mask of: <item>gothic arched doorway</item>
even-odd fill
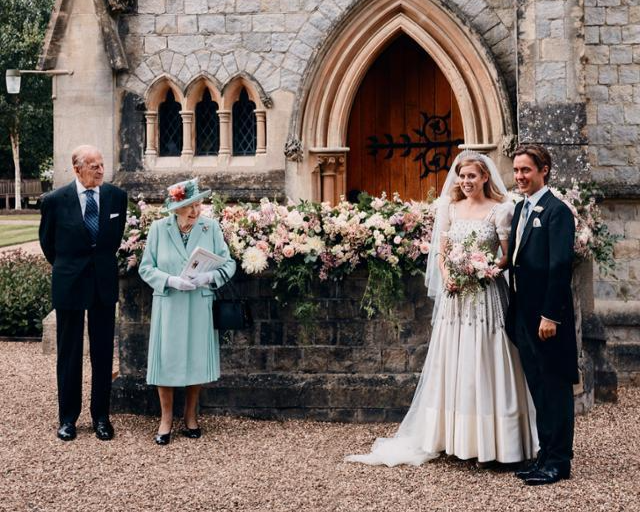
[[[432,189],[440,191],[452,160],[459,151],[457,146],[464,142],[463,126],[457,102],[447,79],[432,58],[411,38],[403,34],[389,44],[371,66],[360,85],[351,110],[347,134],[347,191],[364,191],[376,196],[385,191],[388,196],[397,191],[403,199],[425,200]]]

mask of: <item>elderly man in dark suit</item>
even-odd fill
[[[510,298],[506,327],[511,340],[517,345],[536,411],[536,421],[540,445],[540,450],[535,462],[515,474],[529,485],[551,484],[570,477],[574,423],[573,384],[578,382],[577,350],[575,324],[571,285],[575,229],[574,218],[569,208],[550,191],[547,185],[552,159],[545,148],[531,144],[517,148],[514,159],[514,175],[518,188],[526,197],[515,208],[508,254],[510,285]]]
[[[127,195],[123,190],[104,182],[104,170],[103,157],[96,147],[84,145],[75,149],[72,155],[72,162],[76,180],[46,195],[42,202],[39,236],[43,253],[52,266],[52,299],[57,321],[57,378],[60,428],[56,431],[59,438],[68,442],[76,437],[76,424],[81,408],[83,338],[85,311],[87,311],[92,373],[91,414],[96,435],[101,440],[111,440],[114,434],[109,418],[115,322],[115,306],[118,296],[118,275],[116,253],[120,245],[126,221]]]

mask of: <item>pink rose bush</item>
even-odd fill
[[[501,275],[501,270],[497,265],[495,257],[490,250],[478,243],[476,233],[474,232],[461,243],[447,242],[443,256],[445,267],[448,273],[448,280],[446,284],[447,293],[451,296],[464,296],[473,295],[486,288],[487,285]]]

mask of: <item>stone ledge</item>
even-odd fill
[[[224,375],[218,381],[204,386],[201,395],[201,412],[205,414],[228,414],[264,419],[281,419],[302,418],[324,421],[374,422],[389,421],[399,421],[406,413],[411,402],[419,377],[417,373],[393,374],[335,374],[331,375],[274,373],[266,374]],[[160,411],[155,387],[146,385],[145,380],[120,377],[113,383],[113,411],[121,413],[156,414]]]
[[[624,301],[602,300],[595,300],[595,311],[601,319],[605,326],[640,326],[640,301]]]
[[[152,202],[164,202],[167,187],[177,182],[198,177],[200,178],[200,188],[204,189],[209,188],[214,191],[227,196],[233,201],[259,201],[263,196],[280,200],[284,200],[285,178],[285,170],[255,171],[251,170],[221,171],[210,171],[205,172],[194,170],[169,172],[157,171],[153,172],[149,171],[117,172],[112,183],[128,191],[130,198],[134,198],[139,194],[143,194],[146,200]]]
[[[636,183],[636,185],[617,182],[601,181],[603,182],[597,182],[603,193],[605,198],[605,202],[622,199],[632,200],[636,200],[640,199],[640,188]]]

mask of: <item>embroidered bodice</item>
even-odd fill
[[[449,240],[453,242],[462,242],[475,232],[479,243],[488,247],[495,254],[499,247],[500,240],[504,240],[508,239],[510,233],[510,229],[514,206],[510,203],[502,203],[494,205],[488,214],[482,219],[468,219],[458,218],[456,214],[456,203],[449,204],[449,221],[448,226],[445,226]]]

